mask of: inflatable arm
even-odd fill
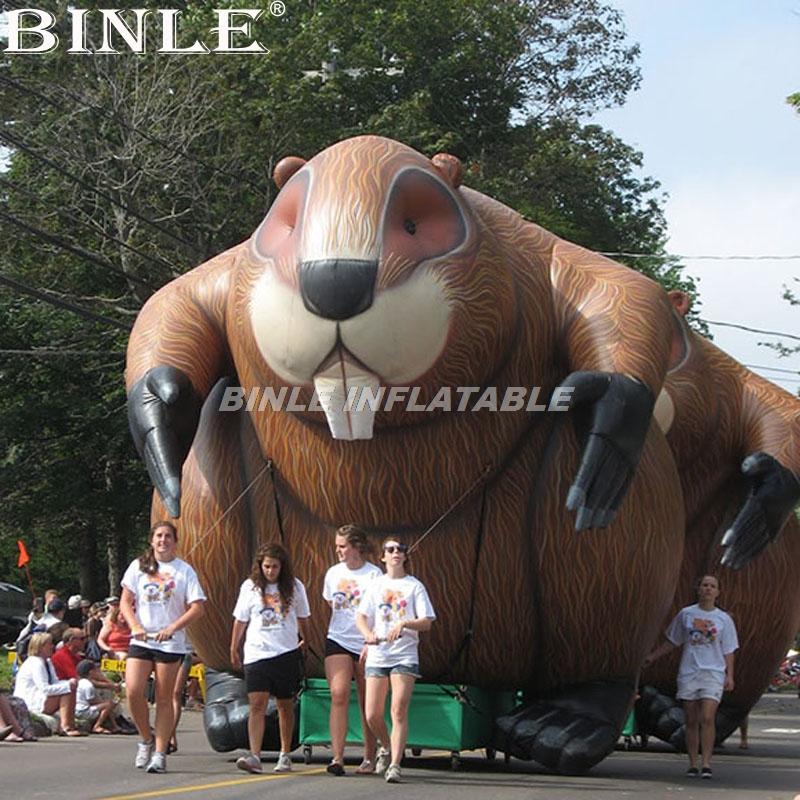
[[[172,517],[180,517],[181,470],[194,438],[203,401],[218,378],[224,374],[229,358],[224,332],[224,308],[228,287],[228,275],[235,256],[235,249],[217,257],[164,287],[149,299],[138,316],[129,341],[126,374],[129,424],[136,447],[144,461],[153,484]]]
[[[567,509],[577,512],[575,526],[577,530],[607,526],[613,519],[630,485],[649,429],[653,408],[668,368],[671,305],[665,293],[657,284],[636,272],[571,244],[560,243],[554,249],[551,270],[555,304],[569,363],[574,370],[562,383],[562,387],[574,387],[571,406],[579,411],[579,425],[584,440],[580,465],[567,497]]]
[[[723,537],[722,544],[725,550],[721,563],[734,569],[740,569],[759,554],[779,533],[800,500],[800,401],[762,378],[742,368],[744,376],[743,395],[743,450],[747,455],[740,466],[749,486],[748,495],[732,524]]]

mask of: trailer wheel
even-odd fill
[[[307,765],[311,763],[312,753],[313,751],[311,745],[304,745],[302,750],[303,754],[304,763]]]
[[[414,757],[418,757],[420,756],[422,752],[422,748],[416,747],[411,747],[411,752]]]

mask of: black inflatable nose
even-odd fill
[[[345,259],[325,259],[300,263],[299,275],[301,294],[305,307],[315,315],[334,320],[343,320],[357,315],[369,308],[372,303],[375,279],[378,265],[377,261]]]

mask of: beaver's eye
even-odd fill
[[[413,220],[406,218],[403,223],[405,231],[413,236],[416,232],[416,225]]]

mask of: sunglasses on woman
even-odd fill
[[[391,554],[398,553],[406,554],[408,550],[408,546],[404,544],[400,544],[396,545],[388,545],[384,547],[384,551]]]

